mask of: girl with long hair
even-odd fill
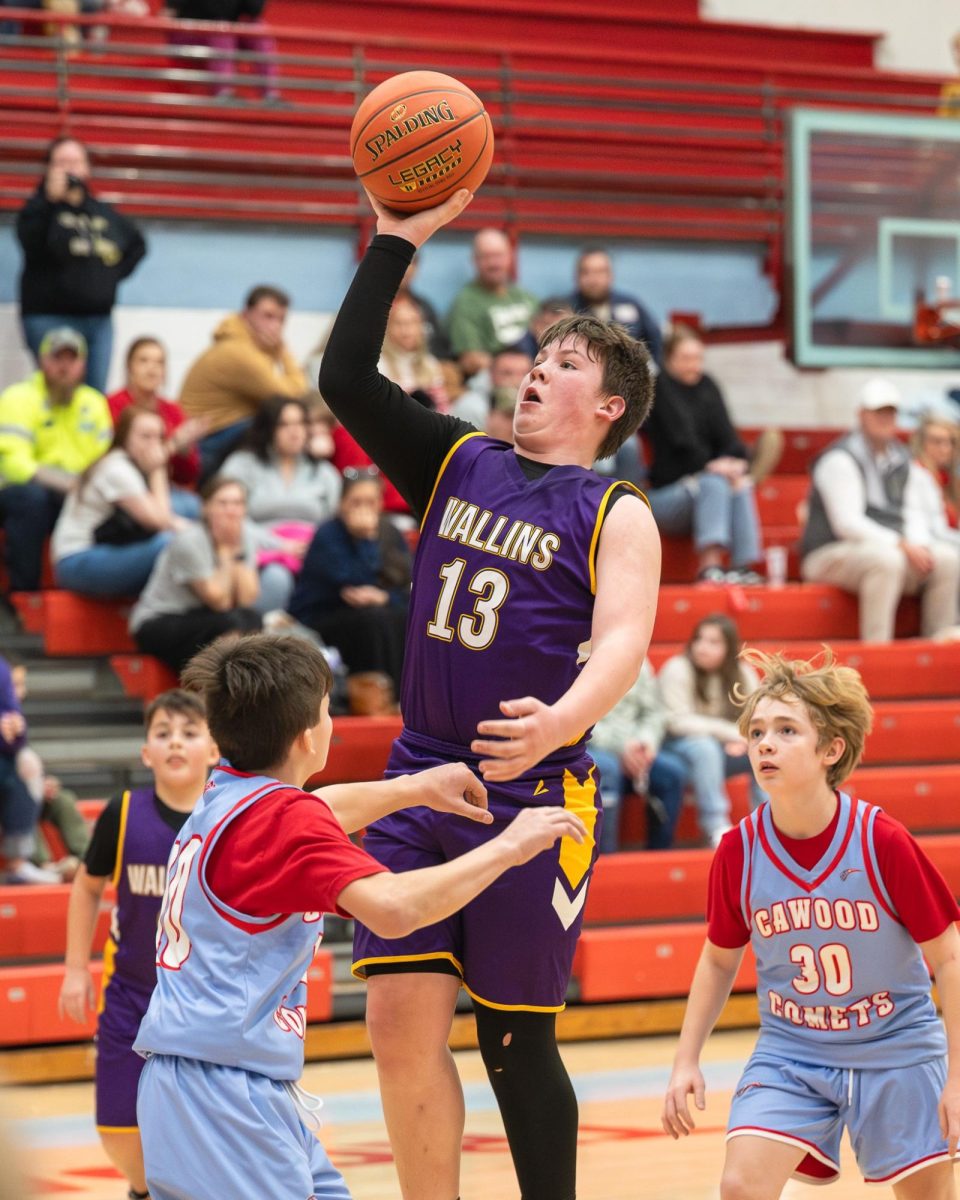
[[[80,476],[67,498],[52,535],[51,550],[57,586],[91,596],[136,596],[146,583],[154,563],[174,531],[185,523],[171,507],[164,446],[164,427],[161,415],[132,406],[121,412],[110,449]]]
[[[713,847],[730,827],[730,802],[724,781],[733,775],[750,774],[752,804],[757,805],[764,795],[754,780],[747,755],[747,746],[736,725],[738,710],[732,694],[738,684],[748,694],[760,683],[754,668],[739,660],[740,639],[736,624],[724,614],[711,614],[698,621],[683,652],[664,662],[659,677],[662,698],[667,713],[666,736],[662,748],[684,761],[688,769],[688,782],[693,791],[702,832]]]

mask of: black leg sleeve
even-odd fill
[[[575,1200],[578,1108],[574,1090],[557,1048],[555,1029],[556,1014],[498,1010],[476,1003],[475,1008],[480,1051],[501,1112],[523,1200]]]

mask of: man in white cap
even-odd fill
[[[0,522],[6,533],[6,561],[11,591],[34,591],[40,587],[43,548],[67,493],[77,477],[108,449],[112,436],[112,422],[105,396],[83,382],[87,361],[87,343],[74,328],[64,326],[47,331],[39,346],[40,369],[27,380],[14,384],[0,394]]]
[[[908,448],[896,438],[896,427],[900,396],[897,387],[885,379],[867,381],[859,394],[858,427],[829,447],[814,463],[808,517],[801,544],[803,578],[812,582],[829,583],[859,595],[860,639],[872,643],[893,640],[897,606],[902,595],[921,593],[921,632],[927,638],[956,623],[960,557],[954,547],[932,541],[922,522],[917,521],[911,495],[913,469]]]

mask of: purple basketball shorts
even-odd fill
[[[488,803],[495,822],[484,826],[456,816],[416,806],[382,819],[368,829],[363,846],[373,857],[397,873],[445,863],[490,840],[503,830],[523,806],[549,804],[566,807],[580,816],[590,835],[582,845],[567,837],[523,866],[511,868],[456,915],[399,939],[381,939],[358,921],[355,926],[353,974],[365,979],[367,966],[436,961],[453,964],[473,999],[493,1007],[535,1011],[557,1011],[563,1008],[591,873],[596,859],[602,812],[591,759],[577,747],[565,762],[542,764],[518,780],[489,787]],[[477,760],[452,747],[406,730],[393,747],[386,776],[411,773],[458,759],[473,767]]]
[[[136,1108],[138,1084],[145,1060],[131,1049],[152,993],[125,983],[115,975],[110,979],[104,994],[104,1005],[99,1017],[96,1041],[95,1091],[96,1097],[96,1124],[99,1129],[111,1131],[134,1130],[138,1128]]]

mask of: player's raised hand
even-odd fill
[[[392,234],[403,238],[418,247],[424,244],[436,231],[452,221],[464,210],[473,199],[473,193],[462,187],[440,205],[413,213],[402,215],[386,207],[367,190],[366,194],[377,217],[377,232],[381,234]]]
[[[664,1131],[676,1140],[681,1136],[687,1136],[696,1127],[688,1106],[688,1095],[693,1095],[696,1108],[701,1111],[705,1109],[705,1083],[702,1073],[696,1063],[689,1066],[675,1066],[668,1087],[661,1114],[661,1123]]]
[[[949,1075],[939,1102],[938,1111],[941,1134],[948,1142],[948,1152],[952,1158],[956,1156],[960,1139],[960,1080],[952,1079]]]
[[[490,824],[494,818],[487,808],[487,789],[468,767],[461,763],[450,763],[424,770],[415,777],[420,803],[436,811],[456,814],[479,823]]]
[[[513,780],[532,767],[561,744],[563,739],[553,709],[538,699],[529,696],[499,703],[504,719],[486,720],[478,724],[478,733],[482,736],[471,743],[471,750],[482,757],[478,767],[487,783]]]
[[[68,966],[58,999],[58,1011],[61,1018],[65,1016],[82,1024],[87,1018],[87,1009],[93,1012],[95,1004],[95,991],[89,969]]]
[[[523,808],[497,840],[509,844],[515,855],[515,865],[521,865],[552,846],[560,837],[571,837],[580,844],[584,841],[587,831],[580,818],[568,810],[552,806]]]

